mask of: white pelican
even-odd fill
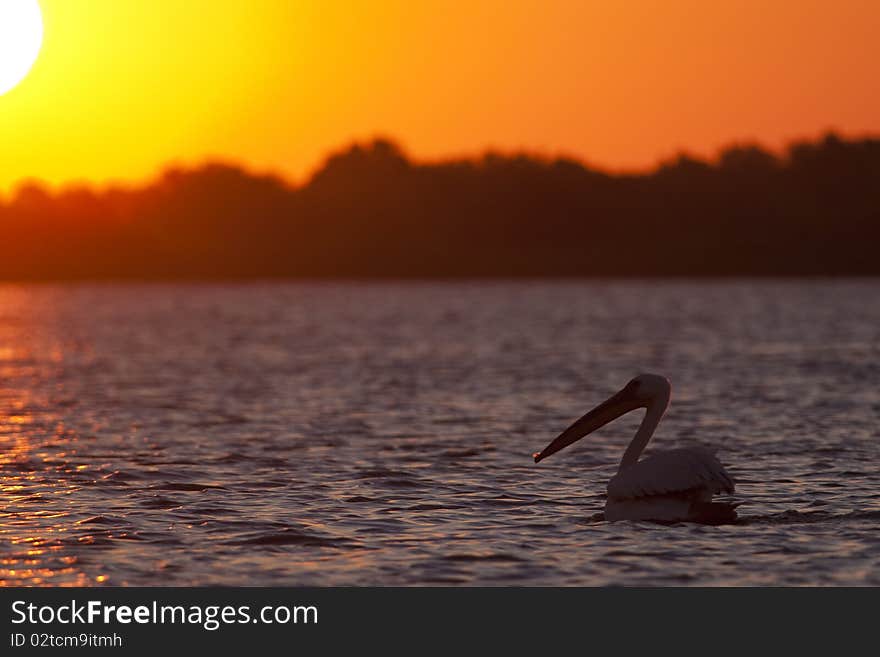
[[[645,520],[665,522],[683,521],[716,524],[735,521],[737,503],[712,502],[712,495],[723,492],[733,494],[734,482],[711,450],[701,447],[682,448],[654,454],[640,461],[639,457],[651,439],[669,403],[671,387],[667,378],[653,374],[641,374],[632,380],[620,391],[576,421],[540,452],[533,454],[536,463],[551,455],[624,414],[638,408],[647,409],[644,418],[623,456],[616,475],[609,480],[604,515],[606,520]]]

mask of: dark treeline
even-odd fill
[[[69,187],[54,193],[36,183],[25,184],[0,205],[0,278],[10,280],[296,277],[361,277],[655,275],[880,275],[880,139],[846,140],[830,134],[820,141],[795,143],[781,156],[754,146],[728,148],[712,163],[684,156],[640,175],[612,175],[571,160],[488,154],[480,159],[425,163],[411,163],[393,143],[381,140],[333,154],[307,183],[296,188],[275,177],[254,175],[231,165],[211,164],[192,170],[170,169],[152,184],[137,189]]]

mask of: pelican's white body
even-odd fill
[[[710,504],[715,493],[734,493],[734,482],[712,452],[704,447],[691,447],[657,453],[621,470],[608,483],[608,494],[604,514],[607,521],[634,520],[674,521],[695,519],[698,514],[705,514],[705,505]]]

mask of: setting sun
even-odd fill
[[[0,5],[0,96],[13,88],[29,73],[39,53],[42,42],[43,32],[42,18],[39,6],[36,0],[4,0]]]

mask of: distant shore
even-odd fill
[[[383,140],[352,146],[331,156],[309,181],[296,187],[277,177],[256,175],[230,164],[209,164],[191,170],[169,169],[155,182],[139,188],[92,189],[82,186],[52,191],[37,183],[26,183],[0,205],[0,281],[137,281],[346,280],[508,278],[775,277],[880,276],[880,139],[846,139],[830,134],[818,141],[794,143],[780,155],[754,145],[729,147],[713,162],[683,156],[645,174],[610,174],[569,159],[544,159],[536,156],[487,154],[479,158],[429,163],[412,162],[393,142]]]

